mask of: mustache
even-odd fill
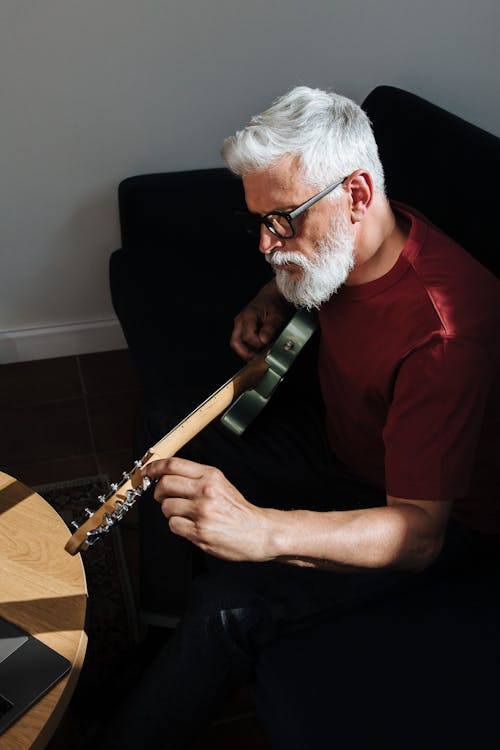
[[[303,268],[309,268],[311,264],[309,260],[300,253],[292,251],[285,252],[285,251],[276,250],[270,254],[265,256],[266,261],[273,266],[282,265],[286,265],[292,263]]]

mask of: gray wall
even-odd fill
[[[223,0],[2,0],[0,11],[1,122],[0,127],[0,242],[2,290],[0,301],[0,342],[4,342],[4,360],[24,357],[7,342],[37,331],[105,326],[113,317],[107,282],[107,257],[119,243],[115,191],[119,180],[134,173],[218,166],[221,140],[290,86],[299,83],[332,88],[359,101],[378,83],[397,85],[413,91],[500,136],[500,115],[498,98],[500,9],[499,0],[348,0],[253,0],[243,3]],[[25,357],[67,353],[62,342],[59,350],[47,348]],[[95,348],[113,345],[111,339],[99,344]],[[92,349],[92,341],[75,345]]]

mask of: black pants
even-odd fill
[[[341,574],[277,563],[233,563],[206,557],[191,586],[187,606],[178,628],[110,723],[102,746],[108,748],[182,748],[210,718],[229,691],[251,678],[262,649],[283,637],[349,612],[361,612],[373,604],[426,584],[434,573],[376,572]],[[386,503],[383,491],[367,485],[338,462],[329,449],[324,434],[320,401],[297,394],[294,402],[288,393],[275,400],[242,439],[228,436],[223,427],[209,427],[181,452],[185,457],[218,466],[252,503],[285,509],[297,507],[324,510],[377,506]],[[176,574],[165,562],[163,550],[170,531],[157,503],[146,497],[141,499],[142,582],[147,610],[163,610],[168,604],[161,599],[165,580]],[[154,443],[176,419],[153,409],[145,421],[145,445]],[[446,566],[445,560],[454,560],[461,541],[453,531],[437,568]]]

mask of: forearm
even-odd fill
[[[428,565],[438,554],[442,541],[429,527],[429,520],[425,512],[418,507],[407,505],[397,505],[351,511],[317,512],[304,510],[290,511],[269,510],[268,523],[268,539],[270,559],[298,565],[333,569],[346,572],[385,568],[394,569],[420,570]]]
[[[229,560],[261,562],[275,560],[294,564],[345,570],[394,569],[419,570],[427,566],[439,553],[452,505],[451,501],[432,501],[400,498],[387,495],[387,506],[349,511],[320,512],[303,510],[284,511],[260,507],[250,503],[219,469],[177,457],[172,457],[148,463],[147,472],[150,479],[158,479],[153,497],[162,503],[162,511],[169,520],[170,529],[213,556]]]

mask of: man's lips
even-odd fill
[[[280,270],[290,268],[303,268],[302,264],[298,258],[292,256],[288,257],[282,253],[278,253],[272,255],[268,258],[266,258],[271,265],[276,269]]]
[[[293,261],[281,262],[276,263],[272,261],[271,263],[274,270],[287,271],[291,272],[299,270],[302,270],[302,266],[297,263]]]

